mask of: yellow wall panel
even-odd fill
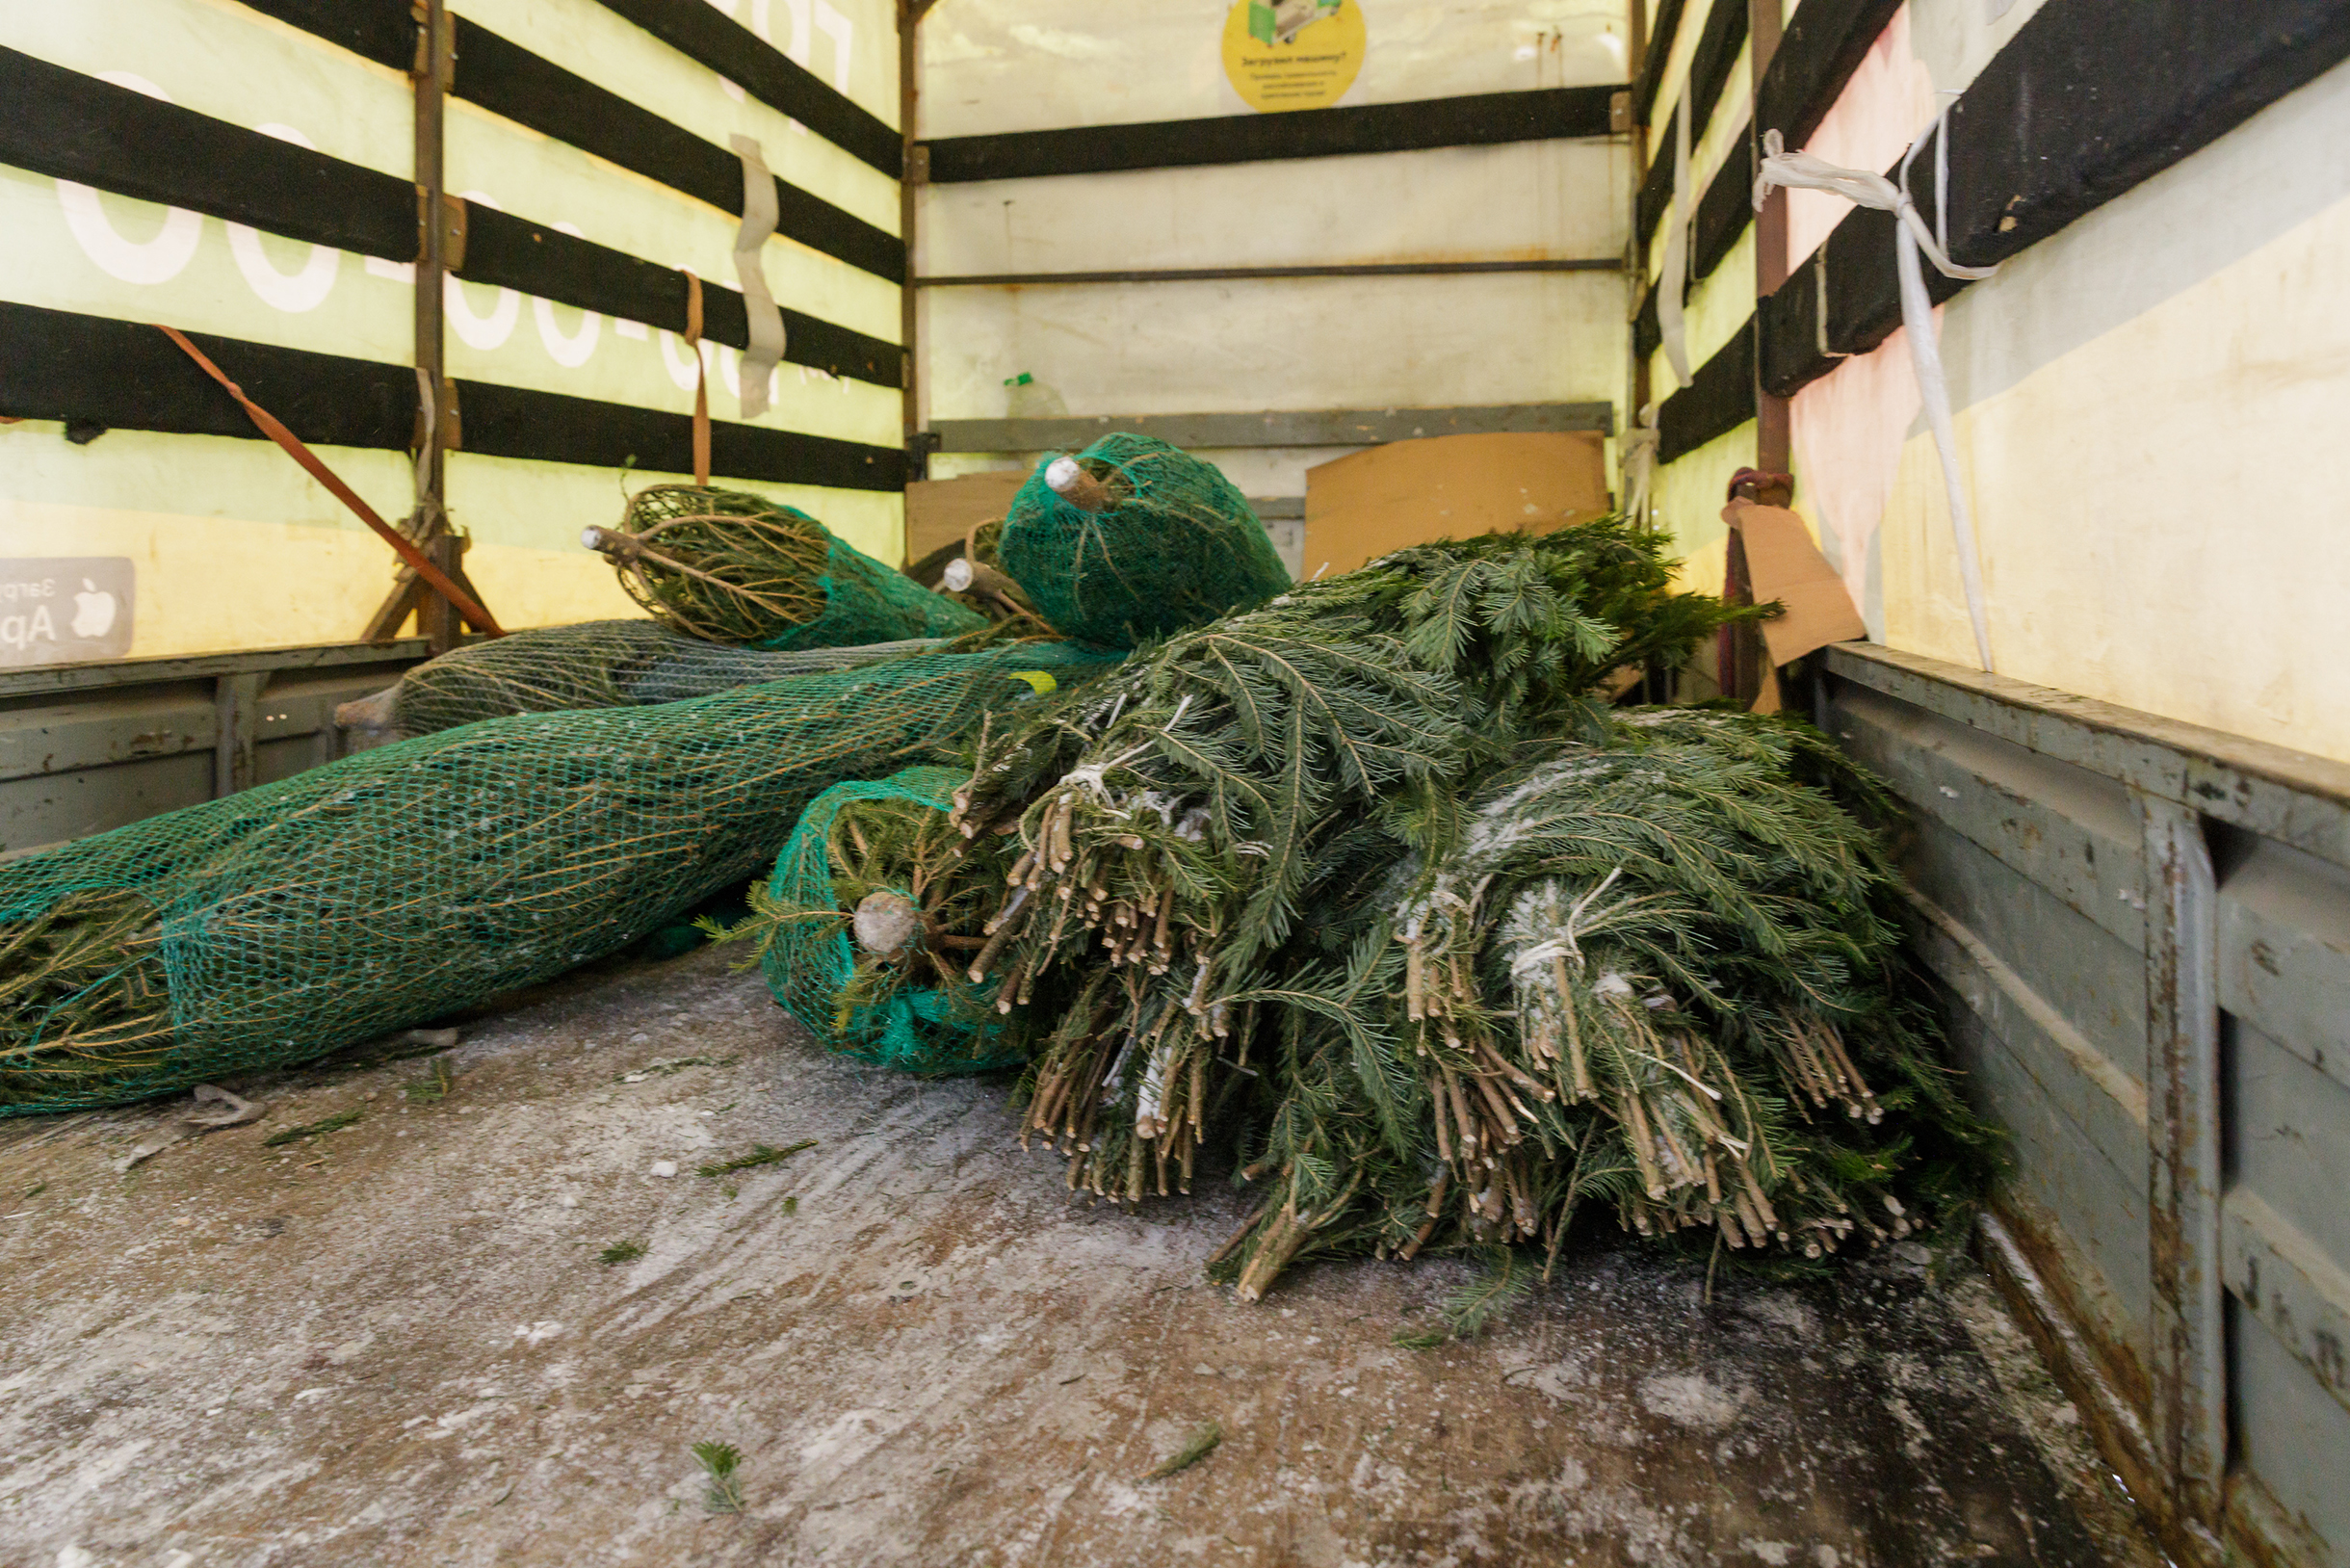
[[[1658,521],[1673,537],[1676,553],[1687,557],[1711,548],[1717,562],[1711,569],[1710,592],[1720,592],[1721,571],[1718,562],[1726,528],[1720,517],[1730,478],[1740,468],[1755,465],[1758,426],[1751,420],[1658,470],[1652,489]]]
[[[2337,448],[2350,409],[2350,201],[2343,201],[1960,412],[1960,451],[1981,536],[1994,661],[2003,674],[2338,759],[2350,759],[2350,667],[2337,651],[2342,605],[2350,602],[2350,554],[2341,547],[2339,479],[2322,457]],[[1922,433],[1908,440],[1882,535],[1886,636],[1892,645],[1967,664],[1973,660],[1938,464]],[[1970,293],[1948,307],[1953,318],[1976,302]]]
[[[349,640],[356,636],[390,588],[399,562],[386,545],[273,445],[264,441],[114,430],[85,447],[67,443],[55,422],[0,425],[0,558],[124,557],[136,575],[132,657]],[[474,539],[466,569],[509,629],[640,613],[621,591],[604,559],[578,544],[582,528],[617,520],[629,490],[685,477],[459,455],[450,460],[450,505],[454,520]],[[728,481],[809,511],[857,547],[894,562],[901,543],[901,503],[899,495]],[[405,455],[322,447],[320,456],[386,517],[406,512],[412,482]]]
[[[1227,81],[1220,50],[1232,0],[1180,0],[1106,4],[1099,0],[942,0],[919,29],[925,74],[921,133],[934,138],[1246,114],[1248,106]],[[1342,105],[1408,101],[1492,91],[1624,82],[1636,67],[1628,61],[1629,13],[1623,6],[1561,0],[1350,0],[1360,6],[1367,45],[1359,73],[1337,101]]]

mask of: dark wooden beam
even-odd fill
[[[1611,134],[1610,101],[1620,87],[1595,86],[1491,93],[1422,101],[943,139],[926,142],[928,179],[935,184],[1415,150]]]
[[[1949,114],[1949,248],[1955,260],[1980,266],[2015,255],[2191,155],[2270,104],[2350,57],[2350,6],[2339,0],[2240,0],[2227,7],[2146,6],[2128,0],[2050,0],[1979,73]],[[1870,351],[1900,323],[1891,215],[1859,208],[1759,306],[1761,377],[1764,389],[1785,397],[1834,367],[1833,352],[1848,353]],[[1935,211],[1935,160],[1930,135],[1911,168],[1911,194],[1921,211]],[[1966,284],[1927,269],[1928,290],[1937,302],[1954,297]]]
[[[0,162],[121,194],[199,211],[291,238],[400,261],[414,261],[420,250],[417,185],[0,47],[0,97],[13,112],[0,118]],[[466,236],[458,276],[681,332],[687,322],[689,285],[681,272],[514,215],[478,205],[462,209]],[[901,383],[900,346],[787,307],[787,361],[894,389]],[[749,341],[743,299],[734,289],[706,287],[704,335],[741,349]],[[741,201],[741,161],[723,153],[735,202]],[[416,168],[431,168],[420,144]]]
[[[0,301],[0,416],[94,422],[105,427],[261,439],[243,407],[150,325]],[[413,368],[198,333],[188,334],[200,349],[307,444],[407,452],[413,440],[417,400]],[[452,379],[463,411],[461,450],[471,454],[672,472],[691,471],[691,416],[487,382]],[[854,489],[894,490],[901,487],[905,455],[897,448],[718,421],[714,427],[715,472],[738,478]]]

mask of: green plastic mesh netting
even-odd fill
[[[1114,431],[1077,454],[1042,464],[1016,494],[998,544],[1000,562],[1057,631],[1087,644],[1125,649],[1263,602],[1289,587],[1290,577],[1266,531],[1237,487],[1214,466],[1154,437]]]
[[[954,790],[969,779],[968,770],[927,766],[904,770],[882,781],[841,783],[822,793],[803,814],[764,890],[753,890],[754,919],[732,934],[760,934],[762,968],[777,1000],[827,1048],[870,1063],[926,1075],[971,1073],[1023,1060],[992,1005],[993,987],[968,979],[978,931],[998,900],[1005,869],[991,843],[968,842],[947,820]]]
[[[649,705],[682,700],[796,675],[854,667],[936,646],[929,639],[787,652],[748,649],[691,638],[649,619],[615,619],[524,631],[454,650],[408,670],[394,687],[337,712],[338,722],[419,737],[486,719],[527,713]]]
[[[619,530],[588,529],[582,540],[613,561],[623,588],[660,621],[688,636],[743,647],[793,650],[960,635],[985,627],[985,617],[854,549],[803,512],[752,494],[681,484],[651,485],[631,498]]]
[[[989,713],[1033,697],[1045,675],[1065,685],[1110,666],[1110,658],[1057,643],[1021,643],[971,653],[931,652],[846,671],[806,675],[673,704],[502,718],[367,751],[316,770],[0,866],[0,1115],[120,1103],[241,1071],[298,1062],[558,975],[635,940],[771,861],[806,802],[828,785],[957,753]]]

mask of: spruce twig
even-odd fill
[[[708,1476],[704,1503],[706,1511],[715,1514],[741,1513],[744,1502],[737,1473],[743,1456],[733,1446],[713,1441],[702,1441],[692,1445],[691,1453]]]
[[[750,1154],[720,1162],[705,1163],[698,1167],[697,1174],[704,1178],[718,1178],[736,1171],[779,1163],[796,1154],[817,1145],[817,1139],[804,1139],[781,1148],[757,1143]]]
[[[278,1147],[309,1137],[326,1135],[359,1122],[364,1114],[362,1110],[354,1108],[307,1123],[282,1130],[263,1139],[263,1147]]]
[[[1393,1339],[1397,1346],[1421,1351],[1477,1336],[1529,1294],[1533,1283],[1512,1248],[1496,1248],[1490,1250],[1487,1265],[1478,1277],[1449,1295],[1439,1309],[1441,1328],[1417,1333],[1399,1332]]]
[[[1141,1479],[1155,1481],[1167,1478],[1200,1462],[1219,1446],[1224,1435],[1219,1422],[1212,1419],[1196,1426],[1183,1445]]]

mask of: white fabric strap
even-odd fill
[[[414,461],[414,499],[419,508],[426,502],[430,489],[430,471],[433,438],[437,431],[438,419],[437,402],[431,378],[424,367],[415,367],[423,433]]]
[[[766,166],[760,142],[737,133],[730,141],[742,163],[744,186],[743,221],[733,252],[734,267],[744,297],[749,341],[740,366],[739,389],[744,419],[755,418],[767,410],[772,376],[785,351],[785,331],[779,310],[764,276],[763,254],[766,242],[774,233],[779,217],[775,181]]]
[[[1756,180],[1754,202],[1759,211],[1773,186],[1829,191],[1860,205],[1896,215],[1896,264],[1904,326],[1907,330],[1915,373],[1942,465],[1959,563],[1980,665],[1987,673],[1993,669],[1981,568],[1972,518],[1957,460],[1953,417],[1919,257],[1921,252],[1946,276],[1972,279],[1989,277],[1998,270],[1954,264],[1946,254],[1946,154],[1937,149],[1938,213],[1943,232],[1930,232],[1907,192],[1880,174],[1840,168],[1809,154],[1785,152],[1782,134],[1776,128],[1764,133],[1764,156]],[[1946,142],[1946,124],[1938,121],[1937,143]],[[1904,174],[1919,146],[1914,144],[1902,166]]]
[[[1658,403],[1651,402],[1640,410],[1638,425],[1626,431],[1622,444],[1624,472],[1624,516],[1637,528],[1649,528],[1654,477],[1659,440]]]
[[[1685,88],[1677,106],[1673,132],[1674,190],[1658,290],[1658,317],[1661,346],[1679,387],[1686,388],[1693,382],[1688,364],[1684,304],[1687,282],[1689,220],[1687,195],[1690,176],[1690,107]]]

